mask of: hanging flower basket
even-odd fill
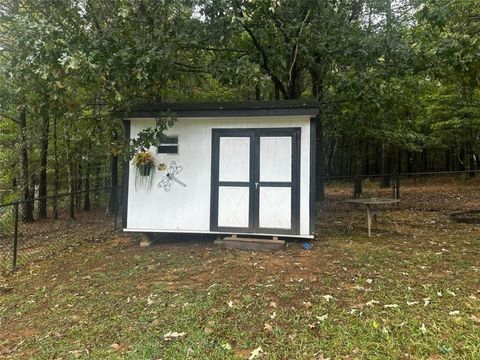
[[[146,150],[138,151],[134,156],[132,161],[136,168],[136,187],[143,187],[147,189],[151,188],[152,179],[155,172],[151,170],[155,167],[153,154]]]
[[[152,167],[153,166],[149,165],[139,164],[141,165],[137,165],[137,167],[139,171],[140,176],[150,176],[151,171]]]

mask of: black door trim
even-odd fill
[[[210,212],[210,230],[226,232],[283,234],[296,235],[300,235],[300,162],[301,128],[297,127],[291,127],[287,128],[256,128],[234,129],[212,129],[211,195]],[[260,137],[270,137],[280,136],[292,136],[292,171],[291,182],[259,182],[259,165]],[[274,187],[291,187],[291,229],[260,228],[258,222],[259,191],[256,191],[255,184],[256,180],[259,184],[259,188],[263,186]],[[219,141],[220,137],[250,137],[250,182],[219,181]],[[218,195],[219,186],[239,186],[244,187],[249,186],[249,224],[248,228],[233,227],[218,227]]]

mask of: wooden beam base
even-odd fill
[[[272,239],[250,238],[243,238],[236,235],[231,235],[233,236],[226,237],[222,239],[218,239],[213,242],[215,246],[223,249],[236,250],[261,251],[277,251],[285,249],[285,240],[279,240],[277,236]]]

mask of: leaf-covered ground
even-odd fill
[[[68,252],[22,268],[15,274],[0,278],[0,357],[17,358],[206,359],[335,359],[480,358],[480,230],[478,225],[453,223],[447,216],[437,212],[412,212],[393,209],[382,214],[371,239],[365,236],[365,216],[361,209],[347,209],[319,213],[318,235],[311,251],[304,251],[301,243],[290,243],[286,251],[277,253],[230,252],[213,249],[211,241],[168,242],[141,249],[136,240],[118,233],[103,242],[86,243]]]

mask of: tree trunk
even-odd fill
[[[90,157],[91,155],[91,142],[89,142],[89,147],[88,154],[85,171],[85,188],[84,199],[83,210],[85,211],[89,211],[91,207],[90,196],[90,187],[91,167]]]
[[[315,121],[316,131],[315,137],[316,141],[315,152],[315,165],[316,169],[315,180],[315,187],[316,201],[325,200],[325,191],[324,180],[326,166],[325,165],[325,147],[323,127],[322,109],[320,109]],[[312,84],[312,95],[322,102],[324,94],[323,93],[323,85],[321,77],[316,70],[311,70]]]
[[[47,164],[48,155],[49,135],[49,125],[50,121],[48,111],[48,107],[44,112],[42,120],[42,125],[40,143],[40,158],[39,181],[38,195],[39,199],[39,211],[38,215],[40,219],[47,217]]]
[[[387,168],[386,169],[387,173],[384,177],[384,187],[387,188],[391,186],[391,179],[392,169],[393,159],[393,155],[391,151],[387,151],[386,162],[387,160],[386,164]]]
[[[118,157],[112,153],[111,158],[111,186],[109,206],[109,210],[111,215],[117,214],[118,208]],[[116,141],[119,135],[114,130],[113,136],[113,140]]]
[[[94,206],[98,207],[100,205],[99,203],[99,199],[100,195],[98,190],[97,189],[101,187],[102,184],[100,182],[100,167],[97,163],[95,171],[95,181],[94,202]]]
[[[345,170],[344,169],[344,156],[345,150],[344,139],[342,135],[341,140],[341,148],[340,161],[339,170],[340,168],[339,175],[341,176],[345,175],[347,171]]]
[[[77,210],[77,211],[80,210],[81,206],[81,193],[83,182],[83,169],[81,163],[79,162],[76,168],[75,185],[75,202]]]
[[[255,100],[257,100],[257,101],[261,100],[261,90],[259,85],[257,83],[255,86]]]
[[[361,148],[358,139],[355,143],[355,151],[353,155],[354,157],[354,198],[358,198],[363,192],[363,180],[360,176],[361,162],[360,150]]]
[[[69,193],[69,215],[70,219],[75,219],[75,196],[74,198],[75,187],[73,177],[73,161],[71,155],[70,142],[70,138],[66,129],[65,132],[65,141],[66,147],[65,145],[67,164],[67,173]]]
[[[33,214],[34,210],[34,205],[33,198],[31,193],[29,180],[28,155],[27,132],[26,109],[23,107],[20,111],[19,121],[20,133],[20,176],[21,190],[23,203],[22,216],[22,220],[25,222],[29,222],[34,220]]]
[[[353,174],[352,163],[353,163],[352,159],[352,155],[350,150],[348,153],[347,162],[347,174],[348,176],[352,176]]]
[[[379,149],[378,145],[376,145],[374,150],[375,158],[374,168],[374,172],[376,175],[380,174],[381,170],[380,162],[381,160],[381,152]]]
[[[412,173],[413,171],[413,160],[414,154],[410,151],[408,151],[407,154],[407,173]]]
[[[323,131],[323,123],[319,114],[316,119],[316,160],[316,172],[315,176],[316,192],[316,201],[325,200],[325,188],[324,184],[325,168],[324,140]]]
[[[382,143],[381,152],[381,188],[386,188],[390,186],[390,171],[387,169],[391,169],[390,162],[388,165],[387,163],[391,159],[387,159],[386,152],[386,147],[385,143]]]
[[[53,211],[53,218],[58,220],[58,196],[60,184],[59,173],[60,167],[58,155],[58,116],[56,113],[54,116],[53,130],[54,162],[54,186]]]
[[[403,153],[402,149],[398,149],[397,158],[397,174],[401,174],[402,172],[402,153]]]
[[[466,145],[466,150],[467,164],[469,172],[469,177],[475,177],[475,160],[472,147],[470,144]]]
[[[423,149],[422,154],[422,171],[424,172],[428,172],[429,168],[428,169],[428,164],[427,149]]]
[[[90,175],[89,170],[86,174],[85,185],[84,204],[83,209],[84,211],[88,211],[91,209],[90,194]]]
[[[327,176],[331,176],[333,172],[333,165],[337,150],[337,138],[333,137],[330,143],[328,154],[328,156],[326,160],[326,174]]]
[[[446,149],[444,154],[445,160],[445,171],[451,171],[452,167],[451,166],[451,151],[450,149]]]
[[[364,162],[363,173],[366,175],[370,175],[370,164],[369,149],[369,145],[367,141],[365,144]]]
[[[457,155],[458,161],[458,170],[461,171],[465,171],[465,152],[463,146],[458,150],[458,157]]]
[[[69,162],[68,167],[68,172],[69,192],[69,215],[70,219],[75,219],[75,195],[74,197],[75,191],[75,186],[73,178],[73,167],[71,162]]]

